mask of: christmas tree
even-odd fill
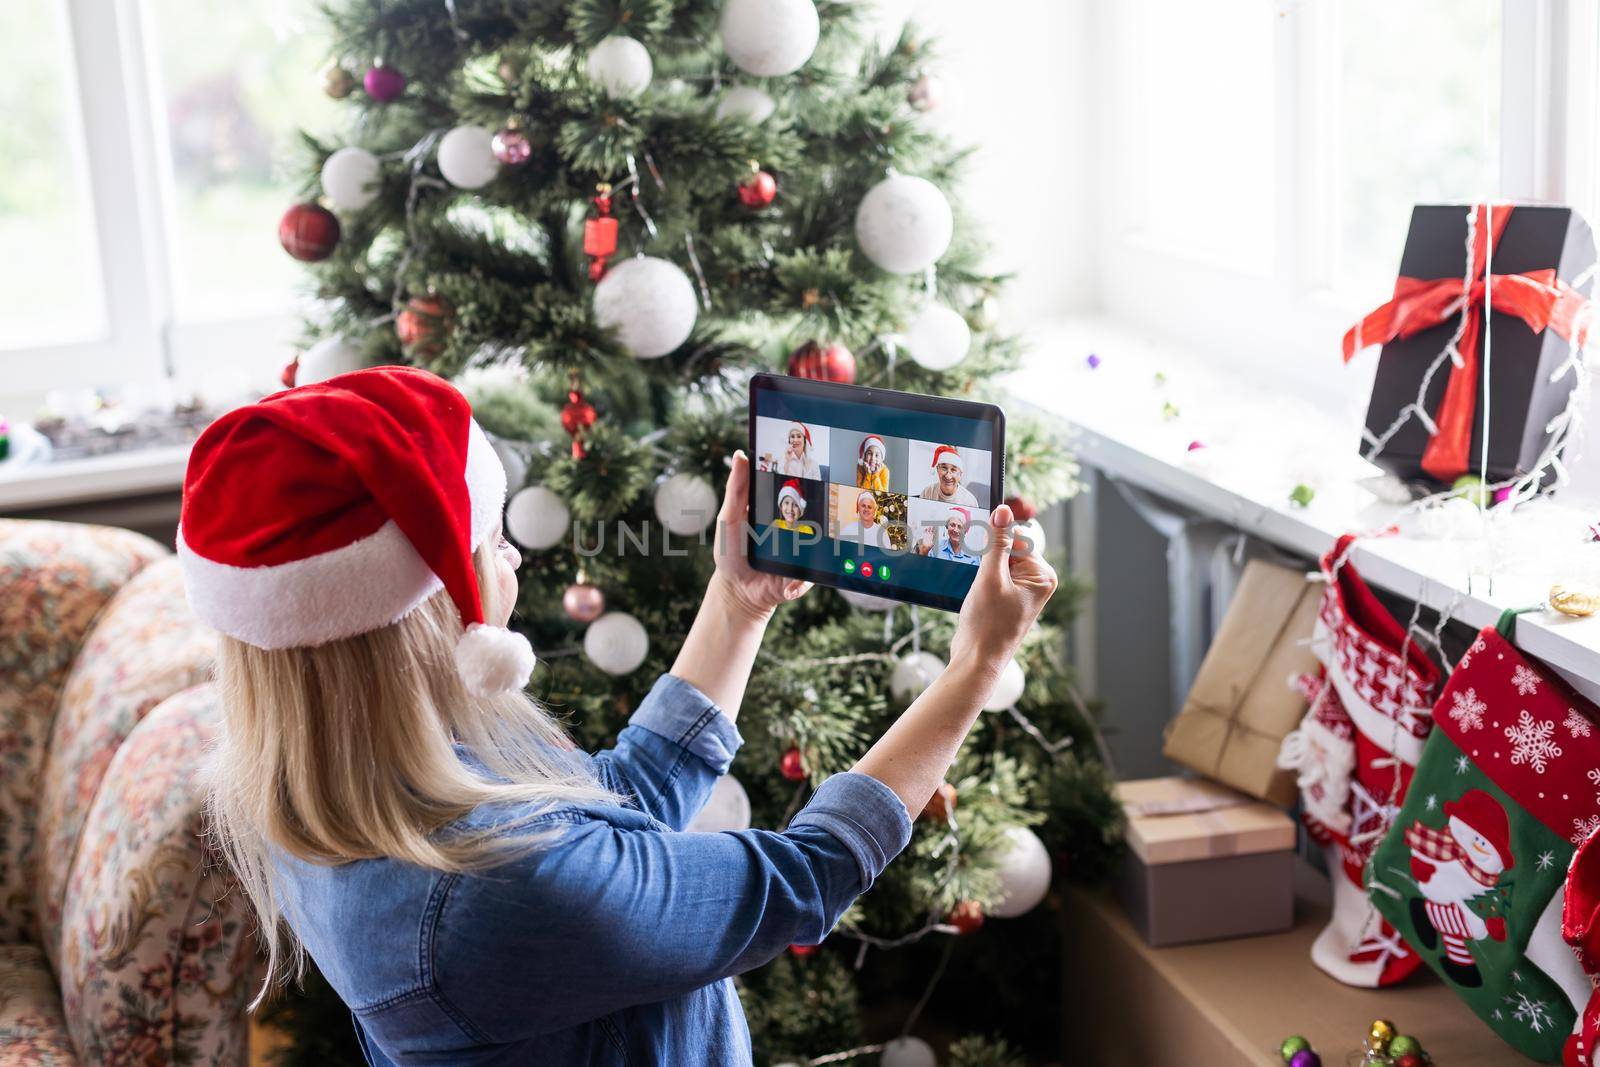
[[[709,530],[731,453],[747,440],[744,382],[759,369],[1008,404],[1008,496],[1021,519],[1075,491],[1077,470],[1058,432],[991,390],[1021,351],[996,318],[1001,278],[982,269],[983,245],[951,197],[963,158],[928,122],[940,94],[927,41],[867,0],[340,0],[329,12],[336,48],[325,88],[348,103],[349,126],[334,137],[309,137],[308,199],[287,212],[279,233],[288,252],[310,263],[318,311],[286,383],[304,383],[367,364],[409,362],[455,378],[509,468],[508,534],[526,550],[517,620],[541,655],[534,691],[591,748],[605,747],[676,651],[711,573]],[[1055,1056],[1060,944],[1042,896],[1054,856],[1058,876],[1094,880],[1106,871],[1119,831],[1091,721],[1063,659],[1073,597],[1059,594],[1007,677],[905,852],[819,948],[801,947],[741,980],[759,1062],[798,1061],[921,1031],[940,1043],[967,1034],[947,1055],[956,1062],[1001,1063]],[[823,777],[847,769],[942,664],[955,618],[819,589],[777,614],[745,701],[743,752],[701,825],[781,827]],[[308,989],[277,1008],[280,1025],[305,1037],[282,1060],[328,1062],[327,1024]]]

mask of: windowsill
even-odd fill
[[[1033,331],[1031,357],[1006,383],[1014,393],[1067,420],[1075,430],[1073,446],[1082,462],[1306,557],[1319,558],[1346,531],[1380,531],[1400,521],[1402,534],[1363,540],[1351,558],[1368,581],[1478,627],[1493,625],[1505,608],[1541,604],[1556,581],[1600,584],[1600,545],[1583,543],[1587,524],[1600,514],[1589,486],[1600,474],[1600,463],[1574,463],[1574,486],[1494,520],[1492,544],[1482,538],[1436,539],[1422,537],[1402,507],[1379,502],[1359,481],[1379,473],[1355,453],[1370,374],[1352,373],[1345,396],[1308,400],[1261,383],[1262,372],[1228,367],[1101,318],[1056,323]],[[1518,617],[1517,645],[1563,673],[1590,696],[1600,694],[1600,617],[1576,620],[1544,609]],[[1289,504],[1289,494],[1298,482],[1314,486],[1316,496],[1305,509]],[[1169,421],[1161,413],[1168,400],[1180,409]],[[1086,366],[1091,350],[1102,358],[1098,370]],[[1206,446],[1191,453],[1192,440]]]
[[[63,505],[163,492],[176,492],[180,489],[189,452],[188,444],[148,448],[83,458],[15,465],[0,464],[0,515],[31,511]]]

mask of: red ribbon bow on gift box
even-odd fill
[[[1476,208],[1467,268],[1462,276],[1437,279],[1398,277],[1392,299],[1368,314],[1344,335],[1343,350],[1346,363],[1368,346],[1406,338],[1433,327],[1459,312],[1464,317],[1443,399],[1434,420],[1436,429],[1420,461],[1423,469],[1439,481],[1450,482],[1469,470],[1469,452],[1478,391],[1480,338],[1485,309],[1515,315],[1537,333],[1549,328],[1567,341],[1585,345],[1594,312],[1594,303],[1556,277],[1555,268],[1516,274],[1495,274],[1485,277],[1491,239],[1497,243],[1513,210],[1513,206],[1478,204]]]

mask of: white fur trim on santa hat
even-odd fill
[[[778,494],[777,499],[779,505],[786,497],[793,499],[802,513],[805,509],[806,505],[805,499],[794,485],[786,483],[781,488]]]
[[[478,696],[488,696],[525,688],[536,663],[536,657],[527,638],[523,635],[504,628],[475,623],[468,627],[454,649],[454,659],[458,673],[469,693]]]
[[[218,630],[255,647],[273,649],[314,646],[377,629],[401,620],[443,586],[392,520],[370,535],[343,547],[301,560],[265,567],[239,567],[207,560],[191,550],[178,530],[177,547],[189,602],[197,615]],[[493,530],[505,503],[506,477],[501,461],[474,420],[471,424],[464,472],[470,499],[472,546],[475,550]]]

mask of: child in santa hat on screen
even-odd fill
[[[218,672],[224,719],[210,772],[215,835],[257,913],[270,958],[264,993],[311,957],[352,1011],[371,1063],[750,1064],[751,1041],[731,976],[765,963],[794,943],[818,943],[910,838],[910,820],[938,787],[1000,673],[1056,586],[1054,573],[1033,555],[1010,556],[1010,511],[995,509],[996,536],[958,624],[948,668],[851,770],[825,779],[784,831],[683,832],[742,743],[734,724],[768,618],[807,585],[751,570],[744,553],[749,463],[736,453],[717,525],[715,571],[681,650],[609,750],[590,756],[574,748],[559,723],[522,691],[536,662],[526,639],[506,628],[517,593],[518,553],[500,536],[506,474],[459,391],[420,369],[368,369],[278,393],[220,417],[192,447],[177,545],[191,607],[221,633]]]
[[[796,532],[810,534],[816,533],[816,527],[812,524],[800,520],[806,509],[806,502],[798,480],[790,479],[783,484],[779,491],[777,502],[779,517],[773,524],[781,529]]]
[[[948,445],[940,445],[934,450],[931,467],[934,477],[918,496],[922,499],[976,507],[978,502],[975,496],[964,486],[965,468],[963,457],[955,447]]]
[[[855,483],[857,487],[877,491],[886,491],[889,487],[890,471],[886,463],[886,446],[882,438],[875,435],[867,435],[859,444]]]

